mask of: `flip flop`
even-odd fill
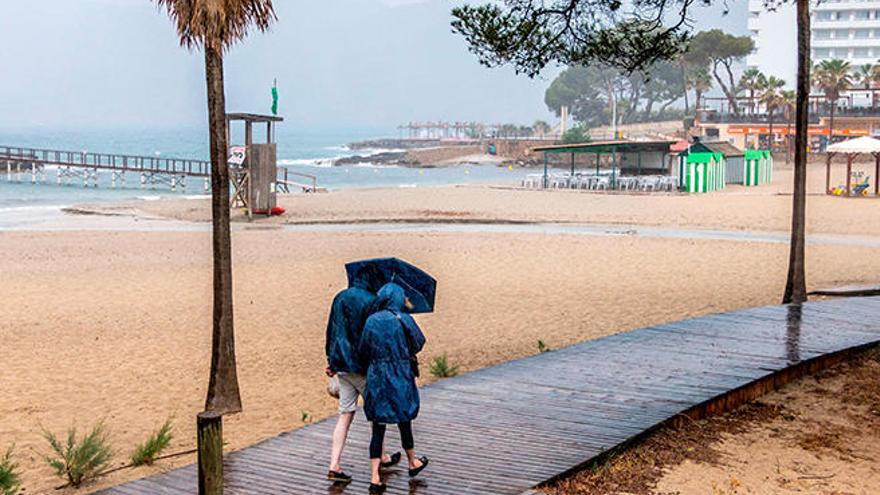
[[[370,483],[369,488],[369,494],[380,494],[384,493],[387,487],[385,484],[378,484]]]
[[[426,468],[429,462],[429,459],[425,456],[423,456],[418,459],[422,462],[422,465],[417,468],[413,469],[409,469],[409,476],[412,477],[416,477],[422,470]]]

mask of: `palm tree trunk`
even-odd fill
[[[836,103],[836,101],[831,103],[829,123],[829,132],[828,145],[834,144],[833,143],[834,118]]]
[[[787,122],[786,145],[786,164],[791,162],[792,147],[791,132],[792,123],[791,118],[790,112],[787,116]]]
[[[773,114],[772,110],[768,110],[769,115],[768,116],[769,121],[768,144],[768,150],[772,158],[773,150],[774,139],[773,132]]]
[[[810,49],[810,27],[809,0],[797,0],[797,19],[798,59],[796,97],[796,137],[794,173],[794,187],[789,267],[783,300],[783,304],[806,302],[805,255],[805,212],[808,132]]]
[[[233,323],[233,306],[229,196],[230,184],[227,156],[227,124],[226,119],[222,52],[205,43],[205,60],[209,122],[212,189],[212,200],[213,290],[212,355],[210,377],[205,410],[222,414],[240,412],[242,408],[237,377]]]

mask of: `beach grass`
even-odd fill
[[[437,378],[446,378],[458,375],[459,367],[458,365],[452,365],[449,360],[447,352],[443,354],[435,357],[430,363],[429,368],[431,375]]]
[[[76,427],[68,428],[66,439],[63,444],[53,432],[43,431],[44,437],[52,449],[52,454],[45,457],[46,461],[58,476],[63,477],[72,487],[79,487],[84,482],[99,476],[106,470],[112,457],[112,451],[108,444],[107,432],[103,423],[99,421],[88,434],[78,440]]]
[[[0,495],[17,495],[21,487],[17,464],[12,459],[14,447],[12,445],[0,459]]]
[[[170,445],[173,438],[172,431],[172,420],[170,417],[161,427],[142,444],[138,446],[132,454],[130,459],[132,466],[152,465],[155,461]]]

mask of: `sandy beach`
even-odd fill
[[[707,195],[665,194],[607,194],[591,192],[525,190],[508,186],[480,185],[390,189],[357,189],[309,195],[297,194],[279,196],[279,204],[288,211],[281,217],[257,219],[259,225],[333,223],[392,223],[435,222],[458,223],[587,223],[732,230],[789,231],[790,225],[792,170],[781,162],[777,167],[772,184],[756,188],[729,186],[723,191]],[[825,168],[819,163],[810,165],[807,208],[808,233],[874,235],[880,234],[880,199],[831,197],[824,194]],[[210,221],[209,201],[205,200],[171,200],[78,206],[79,211],[106,214],[136,215],[151,218],[166,218],[198,222]],[[869,169],[868,164],[858,164],[856,168]],[[247,221],[240,213],[236,220]]]
[[[699,315],[780,302],[788,254],[786,243],[535,232],[349,231],[304,231],[281,229],[275,223],[427,221],[464,218],[495,222],[605,223],[752,231],[786,231],[791,199],[784,184],[791,176],[779,170],[774,185],[752,190],[731,187],[724,193],[704,196],[549,193],[482,186],[348,191],[283,197],[289,215],[233,230],[237,350],[245,413],[229,418],[223,428],[232,450],[333,414],[335,405],[325,392],[323,341],[329,301],[346,284],[342,264],[353,259],[395,254],[423,267],[440,281],[437,313],[418,317],[429,338],[424,360],[446,353],[464,372],[537,352],[538,338],[555,348],[616,332]],[[174,452],[194,448],[194,417],[203,404],[209,362],[211,290],[210,234],[205,230],[161,230],[0,231],[3,306],[0,339],[13,344],[4,349],[0,387],[12,400],[0,401],[0,447],[15,443],[28,493],[48,493],[61,484],[42,460],[47,450],[40,428],[60,433],[73,423],[84,429],[102,418],[110,430],[118,464],[169,416],[175,418]],[[807,268],[809,288],[875,282],[880,263],[877,247],[829,244],[808,246]],[[851,200],[813,195],[809,199],[810,234],[880,237],[880,200]],[[106,211],[199,221],[207,217],[204,203],[193,200],[101,207]],[[195,461],[191,454],[143,468],[119,471],[88,487],[87,491]],[[361,417],[355,427],[366,427]]]

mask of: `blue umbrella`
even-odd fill
[[[436,279],[417,267],[398,258],[377,258],[352,262],[345,265],[350,286],[352,286],[356,275],[364,266],[373,265],[383,274],[385,283],[393,282],[402,287],[413,306],[409,313],[424,313],[433,312],[434,308],[436,289]]]

